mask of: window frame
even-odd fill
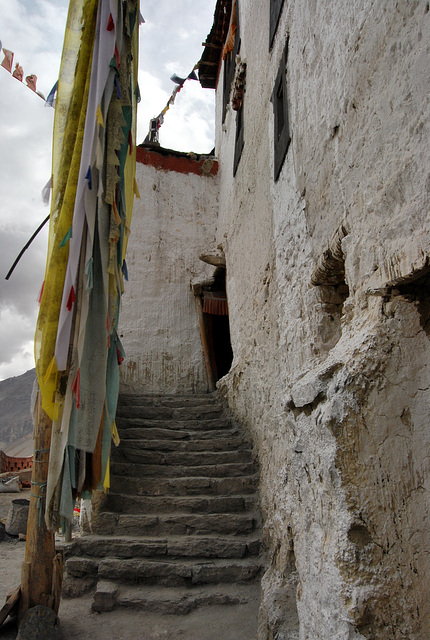
[[[285,0],[270,0],[270,20],[269,43],[269,49],[272,49],[274,40],[283,6]]]
[[[235,73],[236,61],[236,56],[238,55],[240,48],[240,30],[239,7],[239,2],[236,0],[236,25],[235,40],[233,50],[228,53],[224,60],[223,89],[222,123],[224,124],[227,110],[227,106],[230,100],[231,88]]]
[[[274,177],[275,183],[278,179],[291,141],[289,122],[288,95],[287,85],[288,37],[282,54],[280,63],[271,98],[274,116],[274,126],[273,130],[274,144]],[[280,97],[282,94],[282,103]]]
[[[242,102],[240,109],[236,110],[236,123],[235,146],[234,152],[233,173],[233,178],[236,174],[237,170],[241,157],[244,144],[244,116],[243,105],[244,99]]]

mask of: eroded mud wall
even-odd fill
[[[273,46],[269,49],[269,2],[240,0],[240,60],[246,63],[246,88],[243,107],[244,145],[235,178],[233,174],[236,112],[229,107],[222,125],[222,82],[217,88],[217,154],[220,160],[221,189],[217,243],[222,244],[227,260],[227,288],[234,359],[232,369],[219,385],[237,418],[250,427],[261,464],[261,500],[269,565],[264,580],[259,640],[377,638],[381,640],[404,638],[419,640],[430,635],[429,584],[429,399],[429,188],[429,73],[430,11],[426,1],[359,0],[355,2],[305,0],[284,2]],[[274,181],[274,120],[271,97],[288,37],[287,84],[291,143],[278,180]]]

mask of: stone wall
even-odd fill
[[[235,178],[232,171],[236,112],[229,108],[222,126],[222,82],[218,83],[216,152],[220,162],[220,199],[217,241],[225,250],[233,357],[232,371],[218,384],[236,417],[251,429],[261,465],[261,495],[269,567],[264,577],[259,640],[401,639],[419,640],[430,635],[429,579],[429,399],[429,166],[429,73],[430,11],[426,1],[358,0],[354,2],[305,0],[285,1],[273,47],[269,52],[269,1],[240,0],[241,61],[246,63],[246,91],[244,99],[244,147]],[[278,180],[273,179],[273,117],[271,95],[288,35],[287,82],[291,144]]]
[[[127,355],[121,367],[121,386],[123,390],[137,390],[143,393],[182,393],[207,392],[208,385],[194,297],[191,287],[192,282],[209,279],[214,269],[198,259],[208,247],[214,248],[217,208],[217,163],[212,157],[203,157],[161,149],[140,147],[137,151],[137,183],[142,198],[135,203],[126,259],[129,277],[123,297],[120,318],[120,337]]]

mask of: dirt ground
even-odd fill
[[[92,593],[75,599],[62,599],[59,612],[60,624],[64,640],[254,640],[257,628],[258,600],[244,605],[203,607],[185,616],[172,616],[129,610],[118,610],[100,614],[91,612]],[[0,609],[6,601],[6,594],[11,588],[19,585],[21,566],[25,551],[25,543],[15,538],[8,537],[0,543]],[[13,499],[27,497],[28,493],[24,491],[19,494],[0,494],[0,521],[5,521]],[[16,625],[10,619],[0,629],[0,637],[5,640],[15,640],[17,632]]]

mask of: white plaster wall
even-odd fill
[[[209,279],[214,269],[199,260],[199,255],[215,247],[215,234],[217,210],[217,178],[210,175],[202,176],[162,170],[138,163],[136,178],[142,199],[135,202],[126,259],[129,277],[123,297],[119,332],[127,355],[121,367],[121,389],[134,389],[144,393],[184,393],[207,392],[208,386],[194,296],[191,289],[192,281]]]
[[[404,284],[420,270],[424,276],[430,258],[429,233],[430,148],[428,144],[430,11],[426,1],[358,0],[354,2],[306,0],[285,1],[273,50],[268,52],[269,2],[240,0],[241,57],[248,64],[244,111],[245,145],[235,179],[232,175],[235,113],[229,110],[221,127],[221,92],[217,97],[217,154],[220,160],[220,203],[217,242],[223,245],[227,263],[227,287],[234,358],[232,369],[219,385],[236,416],[252,430],[261,465],[261,496],[269,563],[263,582],[263,602],[259,635],[260,640],[377,638],[381,640],[405,637],[418,640],[430,635],[429,585],[429,476],[430,438],[427,426],[429,377],[428,285],[409,288]],[[288,87],[292,142],[278,182],[273,181],[273,117],[270,99],[287,33],[289,34]],[[333,310],[339,302],[333,289],[310,286],[311,274],[330,239],[342,222],[349,232],[343,242],[349,298],[344,302],[342,319]]]

